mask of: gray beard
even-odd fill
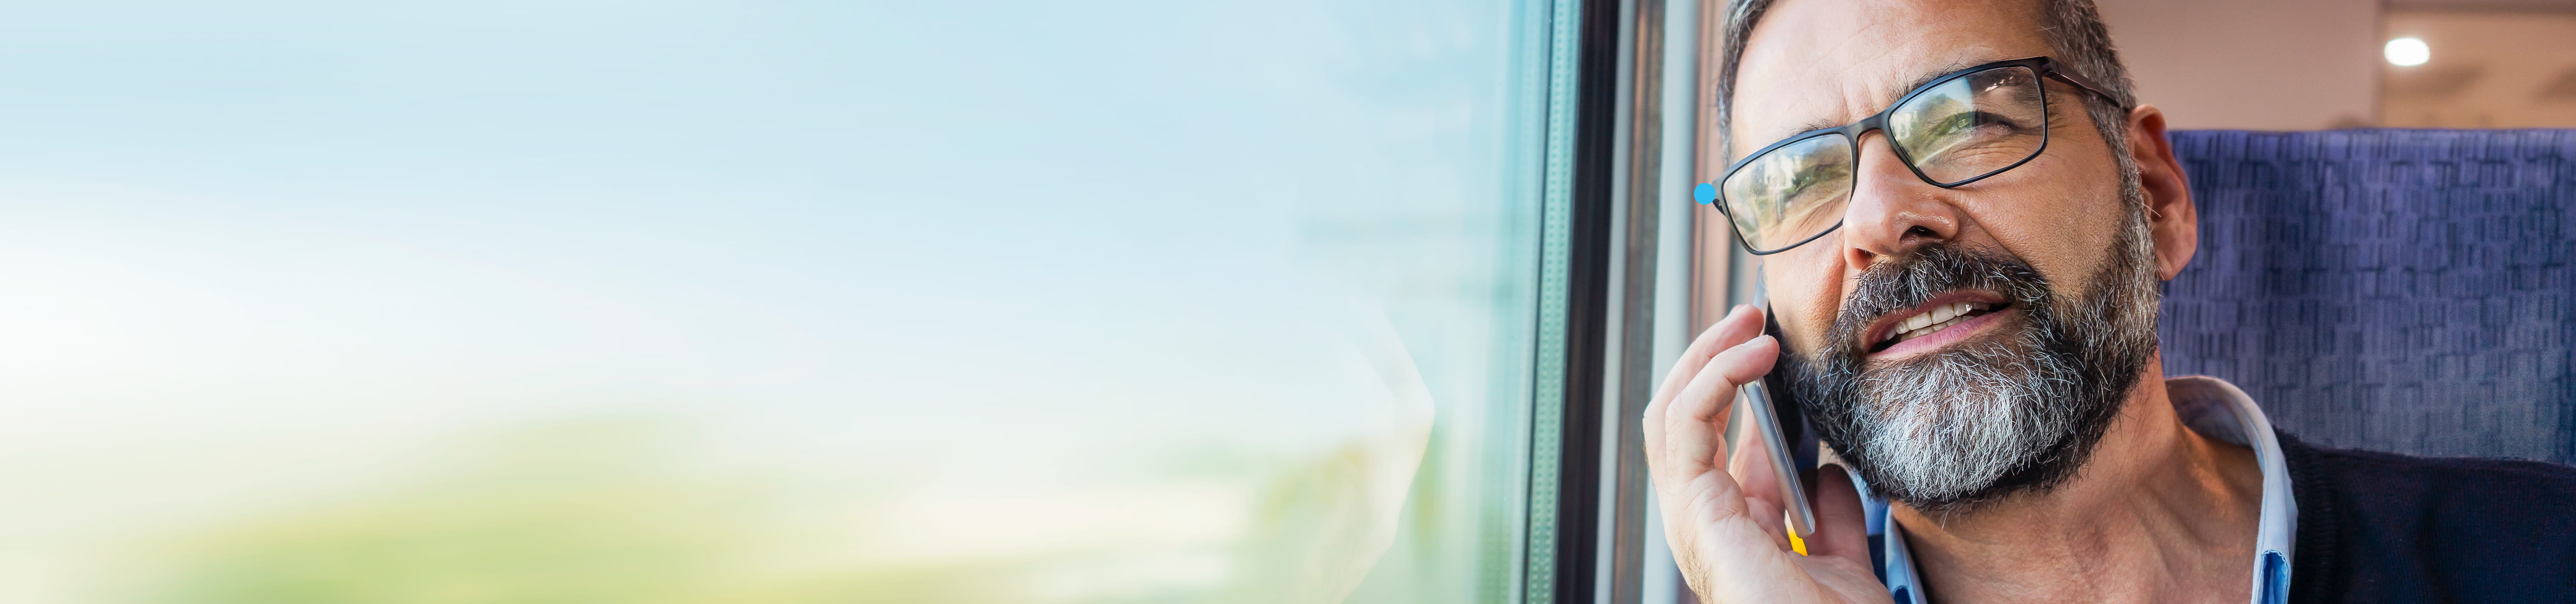
[[[2155,325],[2160,298],[2143,206],[2132,202],[2133,213],[2094,280],[2097,290],[2081,298],[2061,295],[2031,265],[2005,252],[1937,243],[1874,266],[1861,277],[1823,347],[1811,356],[1782,351],[1782,383],[1804,406],[1819,435],[1878,495],[1930,514],[1955,514],[2018,492],[2044,492],[2069,480],[2089,457],[2157,348]],[[1980,289],[1999,293],[2021,314],[1985,336],[1897,364],[1870,364],[1858,337],[1870,322],[1890,312],[1916,307],[1936,295],[1960,289]]]

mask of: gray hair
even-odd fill
[[[2091,119],[2126,172],[2133,174],[2137,171],[2129,157],[2126,124],[2128,112],[2136,106],[2131,78],[2119,59],[2110,36],[2093,0],[2038,0],[2045,4],[2039,26],[2051,47],[2051,58],[2100,87],[2110,100],[2083,95]],[[1777,0],[1730,0],[1722,29],[1718,80],[1714,91],[1715,117],[1721,149],[1731,149],[1732,95],[1735,89],[1743,48],[1757,22]]]
[[[2158,346],[2154,330],[2160,310],[2152,239],[2138,166],[2130,154],[2126,117],[2135,104],[2131,83],[2092,0],[2037,0],[2045,4],[2039,25],[2061,67],[2091,80],[2108,99],[2077,94],[2113,154],[2128,215],[2095,282],[2097,290],[2083,295],[2060,293],[2028,263],[2005,252],[1939,244],[1871,267],[1837,318],[1830,342],[1855,342],[1867,319],[1918,305],[1936,293],[1970,285],[2002,293],[2029,312],[2034,328],[2007,341],[1977,342],[1893,367],[1870,368],[1862,351],[1827,346],[1807,356],[1781,350],[1782,371],[1824,439],[1877,494],[1938,516],[1967,511],[2017,492],[2046,491],[2067,481],[2082,467]],[[1728,144],[1733,92],[1744,45],[1760,17],[1777,0],[1731,0],[1725,16],[1715,104],[1720,144]]]

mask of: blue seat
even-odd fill
[[[2200,246],[2194,261],[2167,286],[2160,331],[2168,375],[2211,374],[2239,384],[2265,408],[2276,426],[2315,444],[2425,455],[2501,457],[2576,462],[2576,302],[2576,130],[2362,130],[2311,132],[2184,131],[2171,133],[2199,210]]]

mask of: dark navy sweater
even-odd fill
[[[2314,447],[2277,430],[2298,511],[2289,602],[2301,604],[2385,602],[2535,602],[2576,603],[2576,467],[2542,462],[2460,458],[2430,458]]]

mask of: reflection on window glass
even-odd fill
[[[211,4],[144,0],[26,7],[0,23],[1,108],[23,118],[0,143],[0,385],[11,420],[0,424],[0,602],[1489,602],[1516,598],[1520,569],[1536,287],[1543,6],[1469,1],[1056,4],[485,0],[405,5],[273,1]]]

